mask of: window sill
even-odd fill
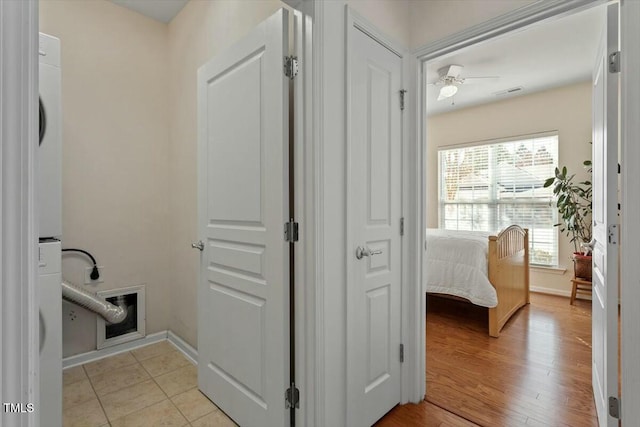
[[[550,274],[564,275],[566,273],[567,269],[567,268],[560,266],[546,266],[530,265],[530,270],[532,271]]]

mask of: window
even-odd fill
[[[540,136],[513,139],[439,150],[439,220],[441,228],[456,230],[474,230],[495,232],[514,223],[529,229],[530,253],[530,263],[547,266],[558,265],[558,232],[554,226],[557,222],[557,212],[554,204],[550,204],[553,195],[551,188],[543,188],[544,181],[553,174],[558,161],[558,134],[548,134]]]

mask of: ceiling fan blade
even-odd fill
[[[446,75],[447,77],[451,77],[458,78],[461,72],[462,72],[463,66],[457,65],[450,65],[448,68]]]
[[[462,83],[465,84],[470,84],[485,83],[493,81],[500,79],[500,77],[498,76],[486,76],[484,77],[466,77],[462,79]]]

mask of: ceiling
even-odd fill
[[[457,93],[454,97],[436,101],[441,86],[427,85],[427,115],[433,115],[531,93],[578,82],[590,80],[605,15],[605,7],[595,7],[577,14],[543,23],[473,46],[461,50],[427,63],[427,83],[431,83],[439,79],[438,69],[452,64],[464,66],[460,77],[500,76],[500,79],[490,79],[477,83],[461,85]],[[509,94],[505,91],[521,86],[523,90]]]
[[[114,3],[130,9],[161,22],[168,23],[179,13],[189,0],[110,0]]]

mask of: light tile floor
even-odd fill
[[[119,427],[171,426],[216,427],[236,426],[237,425],[197,389],[197,368],[167,341],[163,341],[128,352],[116,355],[80,366],[63,370],[63,426],[68,427],[100,427],[104,426]]]

